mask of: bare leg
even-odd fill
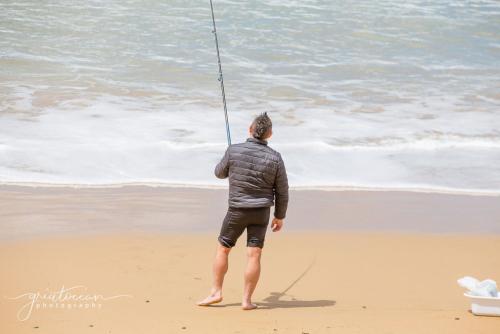
[[[215,258],[213,266],[213,285],[209,296],[208,296],[203,300],[196,303],[200,306],[205,306],[217,303],[222,301],[222,289],[224,277],[228,269],[228,256],[231,249],[218,244],[217,246]]]
[[[261,257],[262,249],[258,247],[247,247],[247,265],[244,278],[245,278],[244,292],[243,296],[242,307],[245,310],[251,310],[257,308],[257,305],[251,303],[251,298],[256,286],[259,279],[261,266],[260,265],[260,261]]]

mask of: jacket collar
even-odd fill
[[[258,143],[263,145],[267,145],[269,143],[266,140],[254,138],[252,137],[248,137],[250,138],[247,138],[246,142],[251,142]]]

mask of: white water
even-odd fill
[[[247,125],[256,114],[267,109],[274,122],[274,135],[269,144],[283,154],[292,186],[313,187],[349,187],[485,193],[500,193],[500,4],[495,1],[435,1],[431,2],[363,1],[215,1],[233,142],[245,141]],[[37,183],[87,185],[110,185],[124,183],[222,185],[226,183],[213,177],[213,168],[225,151],[225,133],[209,7],[205,1],[158,1],[40,1],[0,4],[0,183]]]

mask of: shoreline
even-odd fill
[[[290,190],[299,191],[334,191],[343,192],[347,191],[374,192],[406,192],[432,194],[482,196],[500,197],[500,190],[466,189],[429,186],[427,187],[394,187],[372,186],[332,185],[300,185],[296,186],[290,186]],[[97,189],[106,188],[142,187],[161,188],[177,188],[200,189],[228,189],[227,185],[187,183],[140,182],[108,183],[96,184],[74,183],[58,183],[36,182],[0,182],[0,187],[7,187],[11,186],[16,187],[49,188]]]

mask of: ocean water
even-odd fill
[[[377,188],[500,194],[500,1],[396,1],[270,0],[214,1],[233,142],[245,141],[252,117],[266,110],[274,121],[274,135],[269,144],[283,154],[291,187]],[[213,169],[227,147],[209,2],[196,0],[8,1],[0,2],[0,183],[33,183],[87,185],[110,185],[134,183],[222,186],[228,181],[214,178]]]

